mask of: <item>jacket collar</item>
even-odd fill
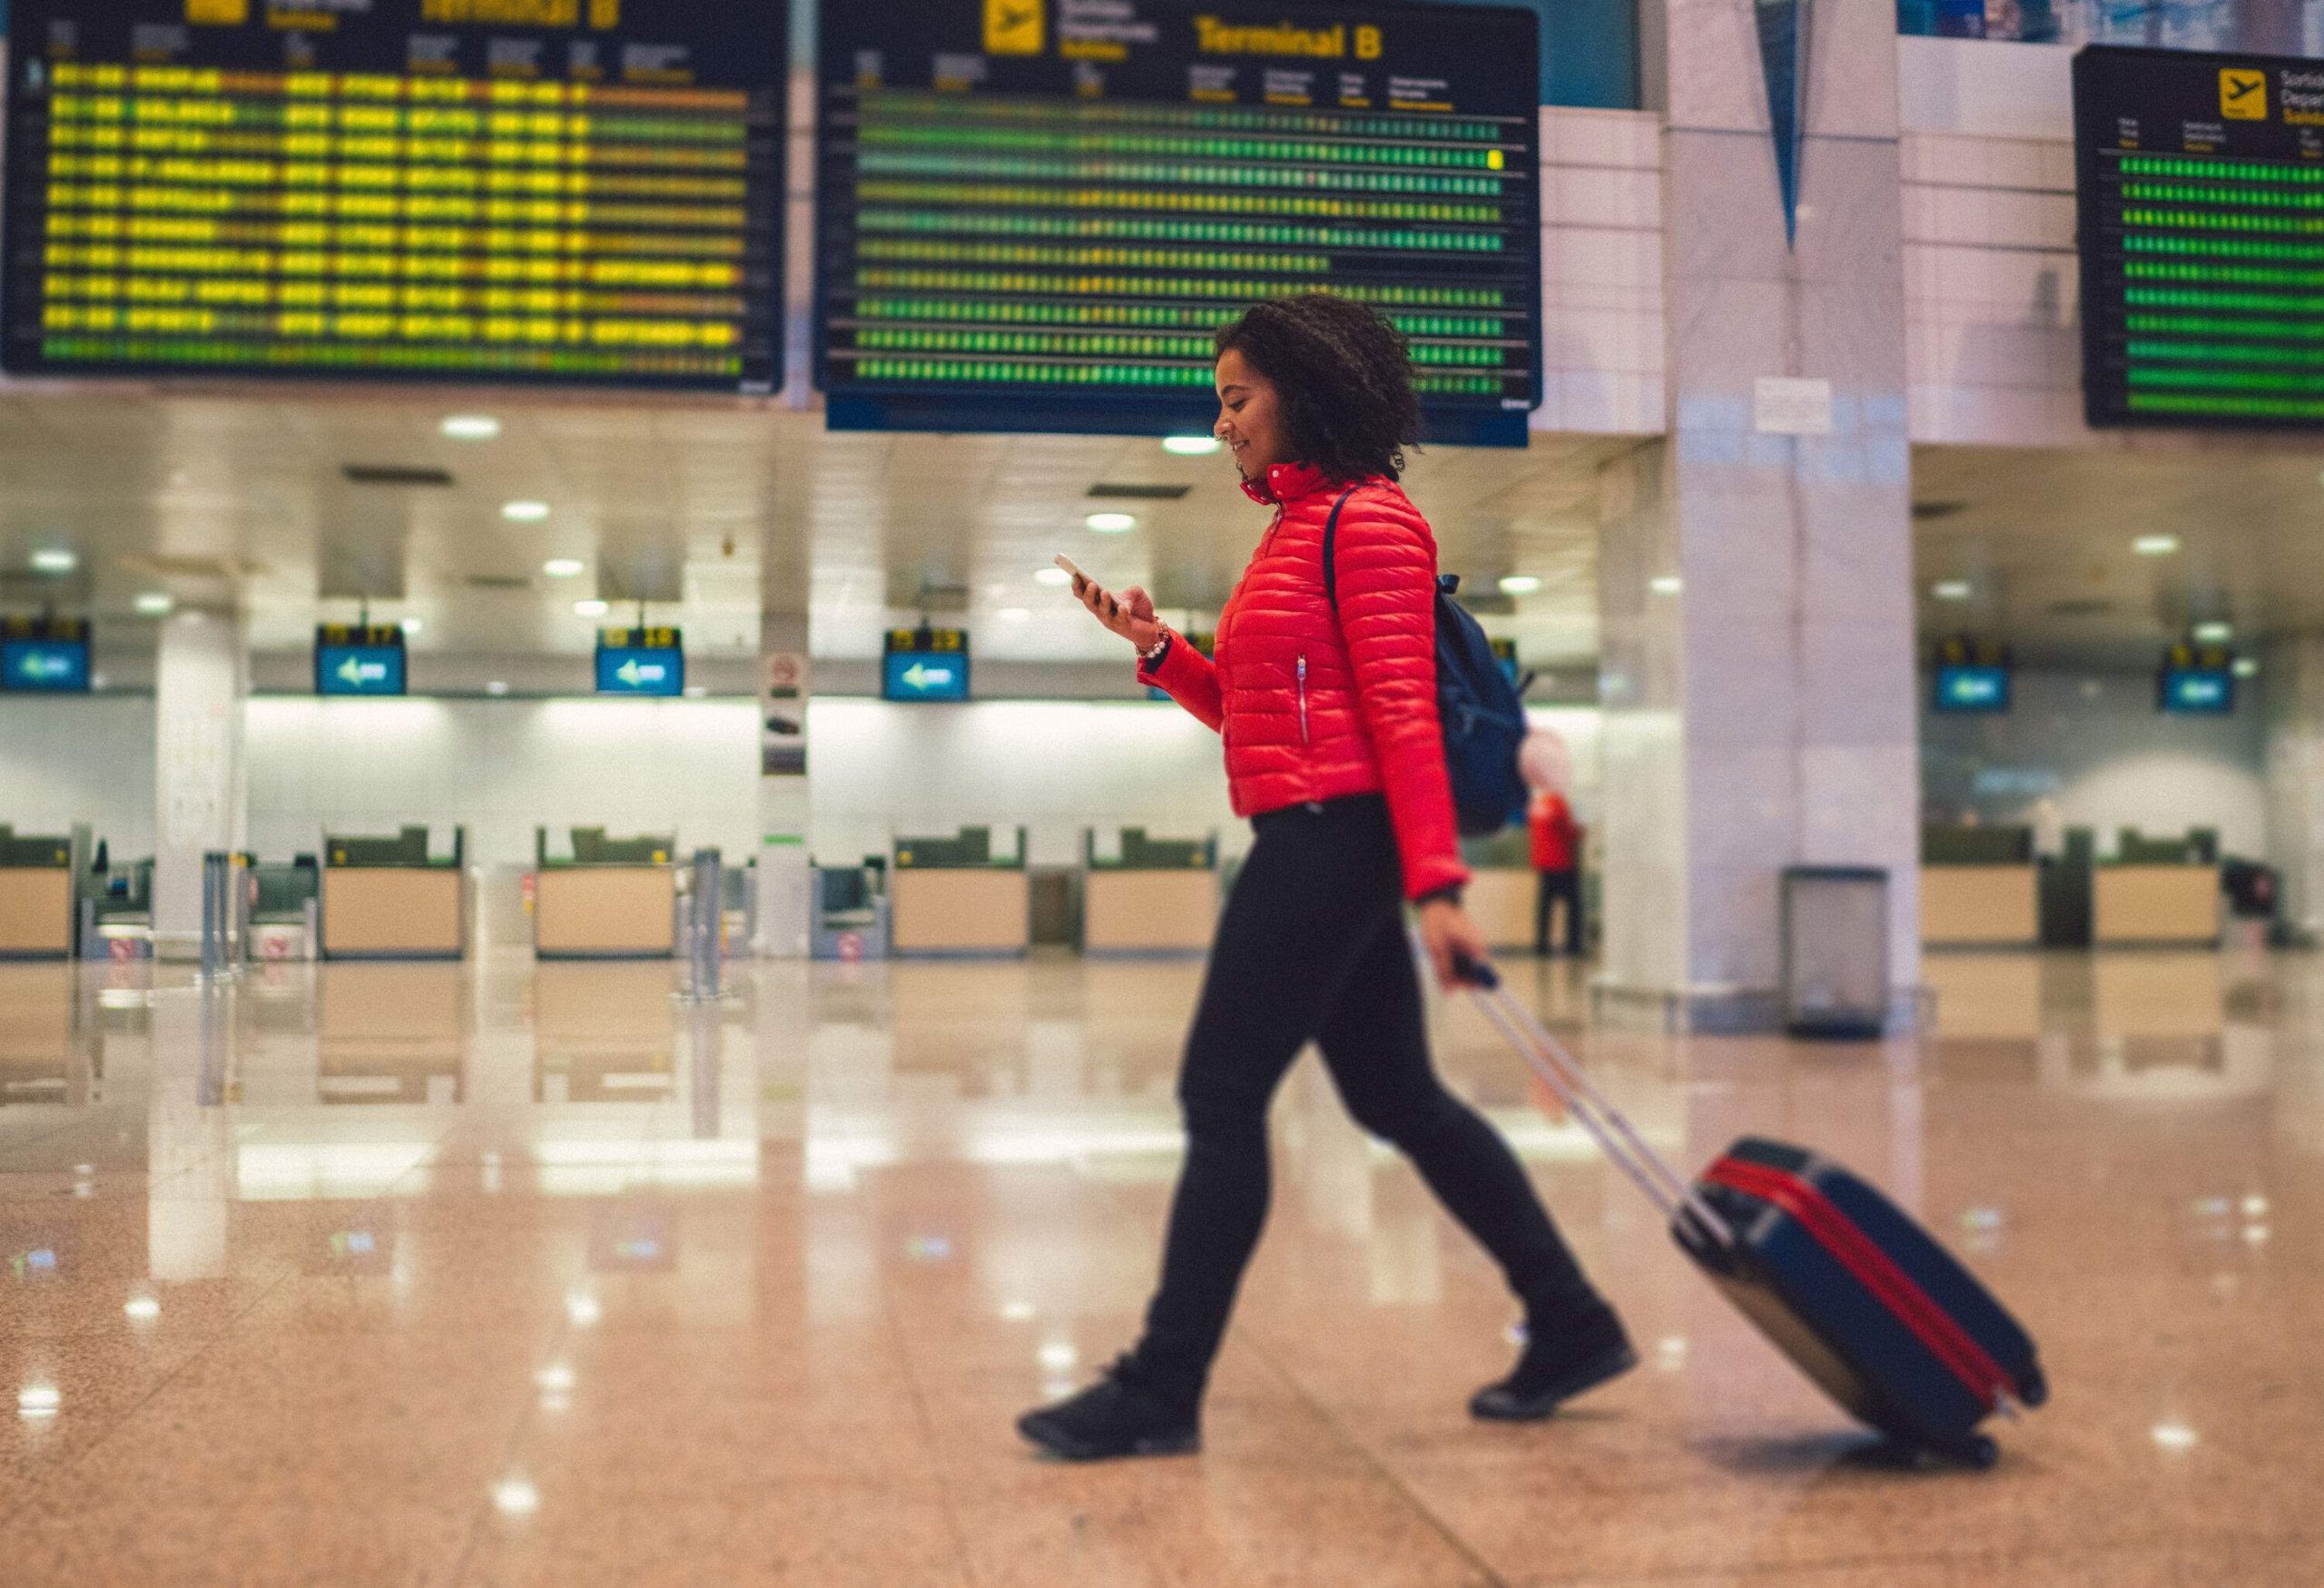
[[[1322,489],[1329,483],[1324,472],[1312,465],[1294,463],[1270,466],[1262,481],[1243,480],[1241,489],[1253,500],[1263,505],[1281,505]]]

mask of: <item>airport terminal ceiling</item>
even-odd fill
[[[598,622],[633,620],[642,593],[653,622],[681,624],[695,655],[755,655],[762,596],[779,608],[809,590],[819,655],[874,658],[883,627],[921,613],[971,626],[980,657],[1029,661],[1111,660],[1118,646],[1031,577],[1061,550],[1102,578],[1150,584],[1167,607],[1214,617],[1265,522],[1222,456],[1172,456],[1156,438],[831,434],[817,412],[662,402],[521,401],[507,392],[426,399],[310,392],[137,396],[94,388],[0,398],[0,606],[89,612],[115,641],[134,630],[136,597],[161,590],[191,606],[243,589],[257,649],[302,649],[316,622],[351,620],[367,591],[374,621],[419,617],[415,652],[587,654]],[[1488,618],[1528,659],[1568,663],[1595,655],[1596,468],[1632,439],[1536,436],[1527,450],[1429,448],[1415,458],[1408,482],[1440,529],[1445,565],[1487,593],[1503,574],[1529,573],[1542,586]],[[492,417],[499,434],[478,441],[447,438],[441,421],[458,413]],[[72,573],[34,576],[32,554],[48,547],[76,553]],[[1084,519],[1111,510],[1137,520],[1127,534],[1093,533]],[[604,620],[575,614],[573,602],[595,596],[617,603]],[[507,503],[545,503],[547,517],[523,522],[503,516]],[[1092,487],[1145,487],[1168,495],[1093,498]],[[556,558],[583,565],[559,577],[545,570]]]
[[[113,644],[137,631],[136,597],[161,590],[191,606],[242,590],[260,650],[303,649],[316,622],[351,620],[367,591],[375,621],[419,617],[415,652],[587,654],[598,620],[574,613],[575,601],[600,596],[618,603],[604,621],[634,620],[639,593],[654,622],[683,625],[695,655],[755,655],[762,597],[781,607],[808,590],[820,655],[872,659],[884,627],[922,613],[970,626],[980,656],[1030,662],[1108,661],[1115,646],[1031,577],[1060,549],[1103,577],[1149,584],[1194,624],[1216,612],[1263,523],[1221,458],[1172,456],[1155,438],[827,434],[814,412],[767,408],[456,396],[136,395],[86,389],[0,397],[0,606],[90,613]],[[2023,659],[2141,667],[2194,621],[2230,621],[2247,652],[2265,635],[2324,627],[2324,486],[2312,453],[2256,441],[2076,450],[1923,447],[1915,450],[1916,595],[1923,634],[1969,632],[2010,642]],[[1528,665],[1575,666],[1596,656],[1596,469],[1639,439],[1536,434],[1527,449],[1428,448],[1415,458],[1408,483],[1440,530],[1445,564],[1487,595],[1491,628],[1516,638]],[[470,442],[444,436],[441,421],[463,411],[492,416],[500,433]],[[34,575],[33,553],[60,547],[77,556],[70,574]],[[1508,573],[1540,577],[1540,590],[1515,599],[1489,594]],[[1109,510],[1137,520],[1127,534],[1093,534],[1083,520]],[[546,519],[512,521],[504,504],[544,502]],[[1092,497],[1092,488],[1141,488],[1180,495]],[[2141,556],[2140,538],[2171,537],[2176,551]]]

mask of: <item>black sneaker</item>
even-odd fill
[[[1635,1367],[1638,1360],[1617,1315],[1601,1301],[1593,1300],[1586,1307],[1538,1326],[1530,1326],[1527,1345],[1515,1368],[1507,1378],[1481,1389],[1469,1403],[1472,1415],[1482,1419],[1511,1421],[1536,1420],[1549,1416],[1561,1404]]]
[[[1048,1454],[1065,1460],[1088,1461],[1137,1455],[1166,1455],[1195,1453],[1201,1447],[1197,1415],[1130,1381],[1123,1372],[1128,1358],[1118,1359],[1097,1383],[1064,1401],[1027,1413],[1018,1422],[1019,1432]]]

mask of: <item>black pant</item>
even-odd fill
[[[1443,1088],[1431,1066],[1415,964],[1404,928],[1397,853],[1384,802],[1374,795],[1271,813],[1255,821],[1256,839],[1222,914],[1178,1084],[1188,1146],[1170,1218],[1161,1279],[1128,1371],[1164,1394],[1197,1398],[1266,1214],[1270,1185],[1266,1112],[1274,1090],[1305,1042],[1318,1040],[1331,1077],[1356,1123],[1409,1155],[1438,1198],[1500,1262],[1512,1289],[1539,1316],[1592,1294],[1512,1152],[1488,1123]]]
[[[1545,954],[1551,952],[1551,922],[1553,902],[1562,898],[1566,904],[1564,952],[1578,957],[1584,953],[1584,925],[1581,874],[1578,869],[1540,870],[1535,918],[1535,946],[1537,953]]]

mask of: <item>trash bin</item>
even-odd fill
[[[1793,866],[1781,873],[1782,995],[1785,1029],[1794,1036],[1841,1040],[1872,1040],[1885,1033],[1889,1011],[1887,872],[1878,867]]]

